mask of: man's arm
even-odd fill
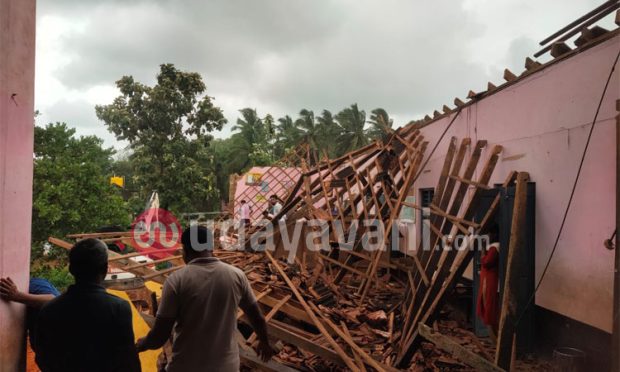
[[[164,285],[155,323],[149,333],[145,337],[140,339],[136,344],[139,353],[151,349],[157,349],[163,346],[170,337],[174,325],[177,317],[178,309],[178,299],[174,283],[173,285],[174,278],[169,277],[164,284]]]
[[[166,318],[156,317],[155,323],[153,327],[150,331],[145,337],[140,339],[136,344],[139,353],[148,350],[161,348],[169,339],[175,322],[175,318]]]
[[[17,287],[9,276],[6,278],[0,278],[0,297],[6,301],[9,301],[21,303],[29,307],[40,308],[56,297],[51,294],[31,294],[19,291]]]
[[[240,306],[249,319],[250,323],[256,334],[259,341],[258,348],[258,353],[262,360],[266,362],[276,353],[269,344],[266,321],[258,305],[258,302],[255,301],[248,304],[246,303],[241,303]]]

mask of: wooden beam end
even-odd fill
[[[504,71],[503,79],[504,78],[507,82],[513,81],[517,79],[517,76],[508,69],[506,68]]]
[[[557,58],[571,51],[572,50],[566,43],[562,42],[554,42],[551,47],[551,49],[550,54],[555,58]]]
[[[529,57],[527,57],[525,61],[525,67],[528,71],[536,68],[542,65],[541,64],[541,63],[534,60]]]

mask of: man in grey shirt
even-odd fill
[[[258,353],[265,362],[275,353],[268,342],[265,320],[258,305],[249,282],[243,271],[231,265],[222,262],[213,256],[213,236],[210,230],[202,226],[191,226],[182,233],[183,258],[187,265],[170,275],[165,282],[155,323],[148,335],[137,342],[138,351],[161,348],[169,338],[174,326],[174,334],[171,360],[166,368],[166,372],[189,371],[218,371],[226,372],[239,370],[239,351],[234,336],[237,325],[236,313],[239,306],[245,312],[258,337]]]

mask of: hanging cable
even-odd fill
[[[430,160],[433,154],[436,150],[444,137],[462,110],[462,108],[459,108],[455,115],[444,130],[439,139],[438,139],[431,152],[424,163],[421,166],[419,171],[415,176],[412,182],[412,184],[416,184],[415,183],[421,174],[424,170],[427,164]]]
[[[558,232],[550,255],[546,263],[541,276],[534,290],[521,314],[515,323],[515,327],[517,327],[533,301],[537,292],[540,287],[555,253],[571,206],[575,193],[578,182],[589,146],[593,132],[599,113],[616,65],[620,57],[620,49],[612,65],[599,102],[592,122],[581,158],[576,176],[572,188],[570,195],[562,220],[560,227]]]

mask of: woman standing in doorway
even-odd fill
[[[488,231],[489,243],[485,250],[485,253],[481,260],[480,281],[480,287],[478,292],[477,307],[477,314],[488,327],[491,332],[491,336],[494,340],[497,334],[499,317],[498,298],[498,286],[499,278],[498,274],[499,264],[499,251],[500,247],[499,240],[499,230],[497,225],[493,225]]]

